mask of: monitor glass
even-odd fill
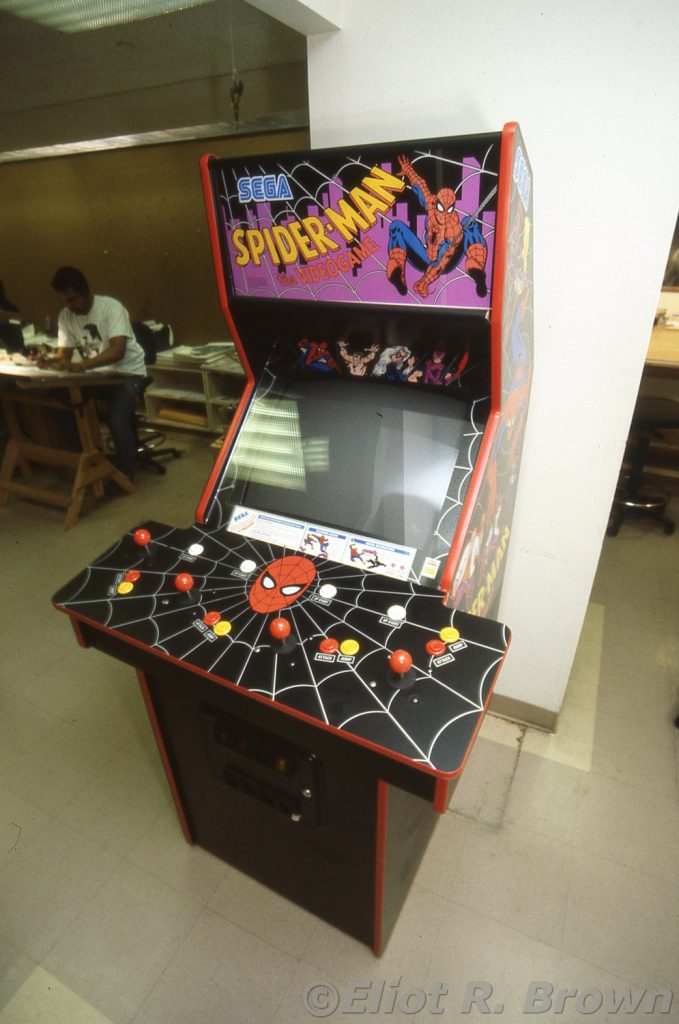
[[[362,533],[417,549],[428,549],[435,533],[446,494],[469,424],[468,403],[447,394],[409,385],[391,386],[363,379],[337,379],[321,375],[310,377],[265,375],[254,396],[222,476],[220,487],[221,501]]]

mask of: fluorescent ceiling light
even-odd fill
[[[59,31],[75,33],[146,19],[201,5],[210,0],[0,0],[0,9],[25,19]]]

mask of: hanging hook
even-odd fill
[[[231,9],[231,0],[229,0],[228,7],[228,14],[231,50],[232,78],[232,84],[230,90],[230,95],[232,106],[234,120],[237,126],[239,125],[240,109],[240,100],[242,96],[244,87],[242,80],[239,79],[236,67]]]
[[[233,111],[234,120],[238,126],[239,123],[239,117],[240,99],[243,93],[243,88],[244,88],[242,80],[239,80],[236,72],[234,69],[233,76],[233,83],[230,90],[230,94]]]

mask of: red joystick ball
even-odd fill
[[[189,573],[179,573],[175,579],[174,584],[177,590],[184,593],[188,593],[194,586],[194,579]]]
[[[287,619],[280,617],[276,617],[271,622],[269,626],[270,635],[276,640],[283,641],[287,639],[291,632],[291,627],[290,623]]]
[[[151,535],[147,529],[137,529],[133,535],[133,539],[136,544],[141,547],[147,546],[151,540]]]
[[[389,659],[389,665],[393,672],[402,676],[406,674],[410,669],[412,665],[412,657],[409,652],[401,649],[396,649],[391,655]]]

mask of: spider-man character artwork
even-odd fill
[[[268,565],[260,574],[250,590],[249,601],[253,610],[262,614],[278,611],[293,604],[308,588],[316,577],[316,571],[313,561],[303,556],[289,555],[276,560]]]
[[[311,340],[305,338],[297,343],[299,361],[300,365],[329,373],[334,372],[338,370],[338,365],[331,353],[329,344],[326,341],[318,342]]]
[[[420,204],[426,211],[425,229],[423,239],[418,238],[406,222],[395,220],[390,224],[388,250],[387,277],[401,295],[407,295],[406,265],[411,264],[426,271],[413,285],[414,291],[423,298],[427,297],[433,284],[444,272],[448,272],[458,265],[464,255],[466,273],[474,280],[479,298],[487,294],[485,269],[488,251],[479,223],[474,216],[466,216],[461,220],[455,208],[457,200],[455,191],[451,188],[444,188],[433,194],[423,177],[419,175],[407,157],[398,155],[401,172],[410,184]]]

